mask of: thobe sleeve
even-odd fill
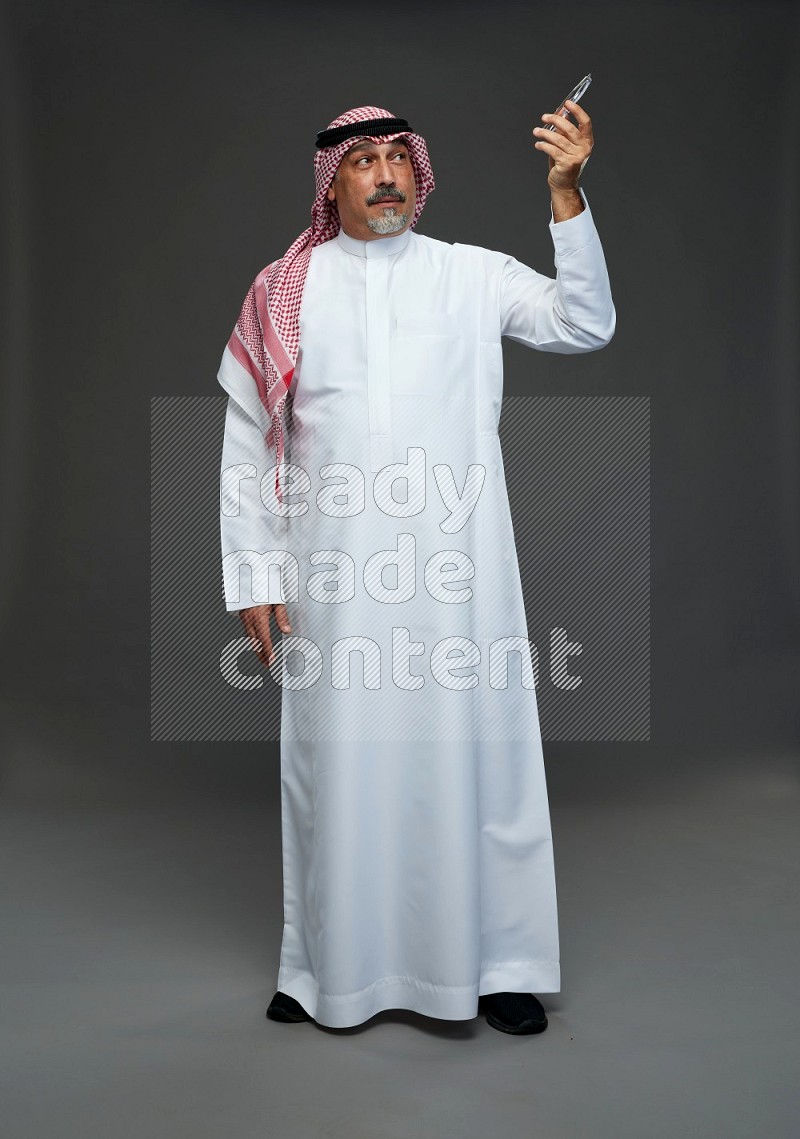
[[[295,599],[286,595],[286,566],[293,561],[288,551],[288,517],[274,514],[262,499],[262,479],[266,498],[270,505],[276,505],[269,493],[274,481],[275,460],[265,443],[266,415],[259,413],[257,396],[253,401],[244,383],[252,383],[249,377],[238,386],[235,360],[224,358],[218,379],[228,393],[220,472],[220,526],[224,598],[227,611],[236,611],[260,604],[273,604]]]
[[[575,217],[556,223],[551,212],[550,230],[555,256],[556,279],[545,276],[510,256],[506,257],[501,267],[500,290],[501,334],[528,346],[541,350],[562,353],[575,353],[593,351],[607,345],[614,335],[616,317],[603,250],[585,194],[580,190],[585,209]]]

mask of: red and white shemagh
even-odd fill
[[[299,349],[299,315],[304,285],[313,247],[331,239],[339,233],[340,223],[336,203],[328,200],[326,194],[341,159],[350,148],[367,138],[381,144],[402,137],[406,140],[415,177],[416,203],[411,227],[416,225],[428,194],[436,187],[425,140],[409,129],[390,134],[352,136],[335,145],[318,149],[314,158],[316,194],[311,213],[313,223],[293,243],[282,257],[266,266],[258,275],[249,289],[227,346],[236,360],[251,376],[270,421],[265,443],[276,450],[276,498],[282,501],[279,476],[284,454],[284,434],[283,415]],[[346,111],[328,125],[327,129],[372,119],[395,118],[390,112],[381,107],[363,106]]]

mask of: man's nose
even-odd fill
[[[376,171],[376,182],[380,185],[394,182],[394,176],[392,167],[388,160],[382,160],[379,164]]]

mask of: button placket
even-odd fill
[[[368,244],[366,260],[366,319],[367,341],[367,372],[371,471],[375,472],[391,462],[390,338],[389,283],[389,258],[385,256],[371,256]]]

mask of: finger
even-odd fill
[[[569,119],[560,114],[553,113],[542,115],[542,120],[549,124],[548,129],[549,133],[559,132],[564,134],[577,140],[581,137],[578,127],[569,121]]]
[[[571,167],[580,165],[580,157],[573,156],[572,153],[560,148],[554,144],[550,142],[542,140],[538,140],[534,145],[549,156],[554,162],[558,163],[563,167]]]
[[[573,147],[573,143],[562,136],[551,132],[542,127],[536,127],[532,133],[540,142],[544,142],[557,148],[557,152],[560,154],[568,153]]]
[[[276,604],[274,609],[276,622],[283,633],[291,633],[291,623],[285,605],[281,604]]]
[[[271,634],[271,607],[267,607],[258,613],[254,619],[256,627],[257,635],[263,646],[262,654],[258,657],[269,667],[272,663],[274,653]]]
[[[547,124],[548,133],[552,136],[554,135],[566,138],[576,145],[581,146],[587,141],[593,141],[593,136],[590,128],[583,132],[567,119],[560,115],[551,114],[541,116]]]
[[[552,144],[542,140],[539,140],[534,143],[535,148],[539,149],[555,160],[563,158],[564,152]]]
[[[566,99],[564,105],[577,120],[580,127],[584,126],[591,123],[590,117],[583,107],[571,100]]]
[[[272,649],[269,620],[269,615],[260,613],[256,616],[251,616],[247,621],[246,628],[254,651],[257,657],[265,666],[269,667]]]

